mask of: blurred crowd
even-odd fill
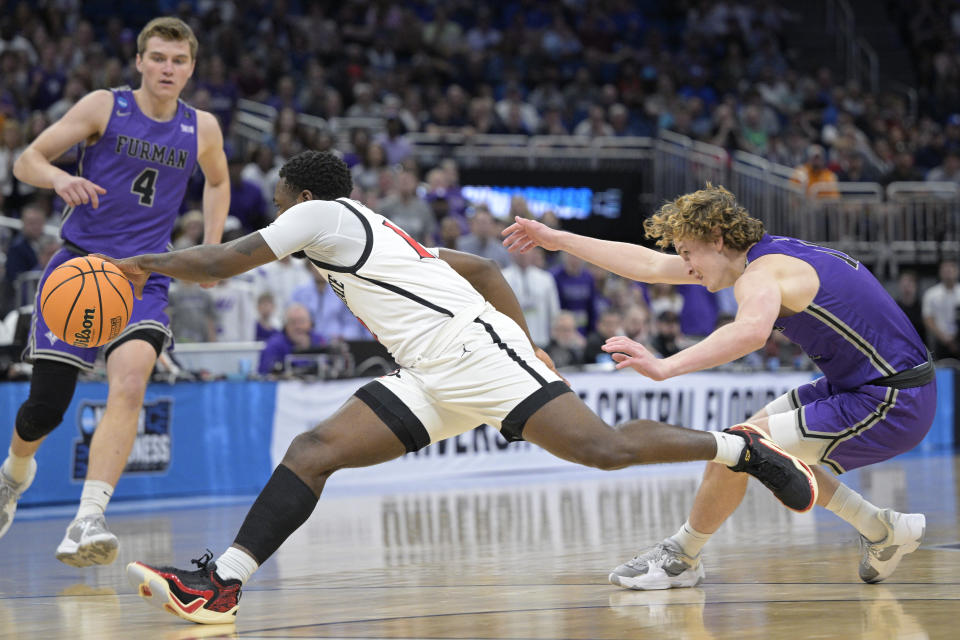
[[[137,32],[152,16],[176,14],[193,26],[200,43],[196,71],[183,99],[218,116],[225,132],[232,193],[226,240],[271,222],[273,193],[281,163],[305,147],[339,152],[354,172],[354,197],[393,220],[423,244],[465,250],[497,260],[520,299],[536,342],[549,348],[558,365],[610,362],[598,348],[609,335],[627,334],[666,356],[706,334],[737,312],[730,295],[711,295],[699,287],[645,287],[585,266],[572,256],[533,252],[512,257],[503,250],[498,233],[513,215],[532,216],[522,198],[514,198],[506,220],[463,198],[457,164],[449,158],[425,167],[407,136],[411,132],[497,133],[592,136],[656,136],[667,130],[796,168],[798,182],[933,180],[960,182],[960,5],[946,0],[889,0],[881,7],[896,24],[918,70],[919,109],[914,113],[903,95],[873,92],[837,78],[829,68],[806,68],[791,39],[791,29],[803,16],[772,0],[680,0],[669,4],[652,0],[509,0],[497,4],[390,0],[323,2],[241,0],[126,3],[41,0],[6,4],[0,20],[0,213],[23,222],[22,232],[0,226],[4,285],[0,312],[17,307],[21,274],[42,269],[58,242],[43,232],[63,203],[12,178],[12,162],[32,139],[91,89],[139,84],[134,65]],[[303,262],[290,258],[225,282],[211,291],[177,282],[171,292],[170,316],[179,342],[264,340],[269,346],[260,369],[269,372],[285,358],[266,355],[370,336]],[[172,240],[177,248],[194,245],[202,238],[202,176],[196,174]],[[237,100],[252,100],[277,109],[274,123],[257,139],[237,135]],[[774,336],[766,348],[734,367],[809,366],[790,345]],[[951,319],[930,337],[947,345],[956,331],[955,307]],[[73,149],[57,162],[70,169],[78,157]],[[926,287],[914,276],[916,305]],[[302,116],[311,116],[328,126],[306,126]],[[380,124],[337,129],[337,122]],[[557,227],[561,223],[549,212],[541,219]]]

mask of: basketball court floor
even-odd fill
[[[603,639],[960,638],[960,526],[958,520],[960,457],[946,454],[905,457],[847,475],[848,483],[878,504],[927,514],[925,544],[907,558],[889,582],[866,586],[857,577],[858,550],[854,530],[821,508],[803,516],[786,511],[754,481],[743,504],[703,551],[707,580],[698,588],[656,592],[624,591],[607,583],[607,572],[642,547],[672,533],[684,521],[700,478],[701,464],[640,468],[607,474],[587,469],[561,473],[464,478],[437,486],[396,486],[353,490],[337,486],[335,474],[314,515],[246,585],[236,625],[209,627],[192,625],[143,603],[126,581],[123,567],[132,560],[187,566],[208,547],[217,555],[231,542],[252,498],[189,503],[172,501],[112,505],[107,520],[122,542],[116,565],[82,570],[62,565],[52,557],[73,509],[23,510],[0,546],[0,639],[225,638],[376,638]]]

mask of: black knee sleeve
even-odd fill
[[[34,366],[28,398],[21,406],[16,417],[15,424],[16,431],[20,438],[28,442],[39,440],[51,432],[62,422],[64,414],[72,400],[79,372],[77,367],[61,362],[38,358]]]

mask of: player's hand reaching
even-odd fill
[[[517,216],[514,223],[502,231],[502,235],[506,236],[502,244],[511,252],[524,253],[537,246],[552,251],[559,249],[559,238],[563,232],[551,228],[539,222]]]
[[[106,189],[82,177],[64,174],[54,179],[52,186],[55,192],[70,206],[77,206],[84,204],[91,203],[94,209],[99,207],[99,196],[107,193]]]
[[[659,381],[672,377],[664,360],[658,358],[641,344],[634,341],[624,336],[616,336],[608,339],[602,347],[603,351],[608,352],[616,363],[615,368],[619,370],[628,367],[632,368],[652,380]]]
[[[109,262],[119,268],[123,274],[133,285],[135,297],[142,300],[144,287],[151,272],[145,270],[139,265],[136,257],[121,259],[113,258],[103,254],[95,253],[97,254],[90,254],[103,260]]]

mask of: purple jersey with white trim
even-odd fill
[[[189,180],[197,161],[197,115],[195,109],[180,101],[172,120],[162,122],[151,119],[141,112],[130,89],[113,89],[114,103],[109,121],[103,136],[95,144],[82,146],[78,174],[106,189],[107,193],[99,196],[99,206],[96,210],[89,204],[66,208],[61,229],[63,239],[88,252],[100,252],[116,257],[166,251]]]
[[[803,349],[834,386],[843,389],[853,389],[874,379],[910,369],[927,361],[927,349],[905,314],[871,272],[859,262],[841,252],[793,238],[766,235],[746,253],[748,262],[769,254],[782,254],[799,259],[811,265],[816,271],[820,282],[818,291],[812,303],[800,313],[777,319],[775,328]]]

